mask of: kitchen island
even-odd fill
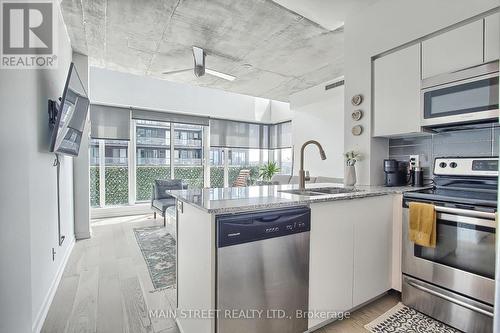
[[[177,238],[178,249],[177,308],[179,312],[177,320],[182,332],[216,332],[217,298],[217,217],[224,215],[251,212],[262,212],[295,207],[309,207],[311,211],[308,272],[308,307],[310,314],[307,327],[312,330],[336,319],[323,313],[338,313],[350,310],[383,294],[391,288],[400,289],[401,220],[401,193],[416,189],[409,187],[358,186],[345,193],[332,194],[316,193],[305,195],[290,193],[299,189],[297,185],[277,185],[230,188],[197,189],[168,192],[177,199]],[[339,184],[309,184],[306,189],[339,187]]]

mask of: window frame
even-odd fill
[[[209,189],[211,184],[210,174],[210,170],[212,166],[210,162],[210,153],[212,148],[219,148],[223,150],[222,161],[222,165],[224,169],[224,176],[223,187],[229,187],[229,169],[232,165],[229,164],[229,152],[233,149],[238,148],[222,147],[212,147],[210,144],[210,126],[206,126],[200,125],[202,129],[201,134],[196,134],[197,139],[202,139],[201,152],[201,163],[203,178],[203,186]],[[130,139],[128,143],[127,151],[128,161],[127,165],[128,169],[128,206],[133,206],[146,203],[150,200],[137,200],[137,123],[140,119],[131,119],[130,134]],[[96,209],[111,208],[122,208],[127,205],[106,205],[106,165],[105,161],[106,157],[106,140],[102,139],[94,139],[98,142],[99,162],[99,207],[91,207],[92,210]],[[292,168],[291,173],[293,173],[293,145],[292,147],[280,148],[259,149],[259,165],[265,162],[276,162],[281,169],[282,166],[282,149],[291,149],[292,155]],[[175,160],[176,142],[176,131],[174,122],[168,122],[170,126],[169,135],[170,144],[167,150],[170,154],[170,179],[175,178],[175,170],[176,164]],[[275,150],[281,151],[275,156]],[[247,151],[251,148],[243,148]],[[88,152],[90,155],[90,148]]]

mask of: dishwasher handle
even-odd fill
[[[256,219],[256,221],[261,222],[273,222],[278,220],[283,216],[277,215],[279,216],[269,217],[263,217]]]

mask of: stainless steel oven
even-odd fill
[[[403,288],[402,293],[403,303],[465,332],[493,332],[493,310],[495,290],[495,252],[496,226],[495,217],[498,180],[490,175],[492,168],[498,171],[498,158],[443,158],[435,160],[435,188],[418,191],[414,193],[405,193],[403,203],[403,241],[402,256]],[[436,212],[436,224],[437,240],[435,248],[423,247],[415,244],[408,239],[409,217],[409,202],[426,202],[434,205]]]
[[[423,110],[421,124],[424,127],[431,128],[454,125],[473,123],[491,122],[498,119],[499,107],[499,70],[498,61],[489,63],[475,67],[422,80],[421,103]]]

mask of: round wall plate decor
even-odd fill
[[[363,98],[361,94],[356,94],[358,95],[354,95],[351,100],[352,105],[357,106],[361,104],[363,100]]]
[[[363,116],[363,111],[358,109],[358,110],[353,111],[352,114],[352,119],[356,121],[359,121]]]
[[[361,125],[357,125],[353,127],[352,128],[352,133],[354,136],[358,136],[362,134],[363,130],[363,127]]]

